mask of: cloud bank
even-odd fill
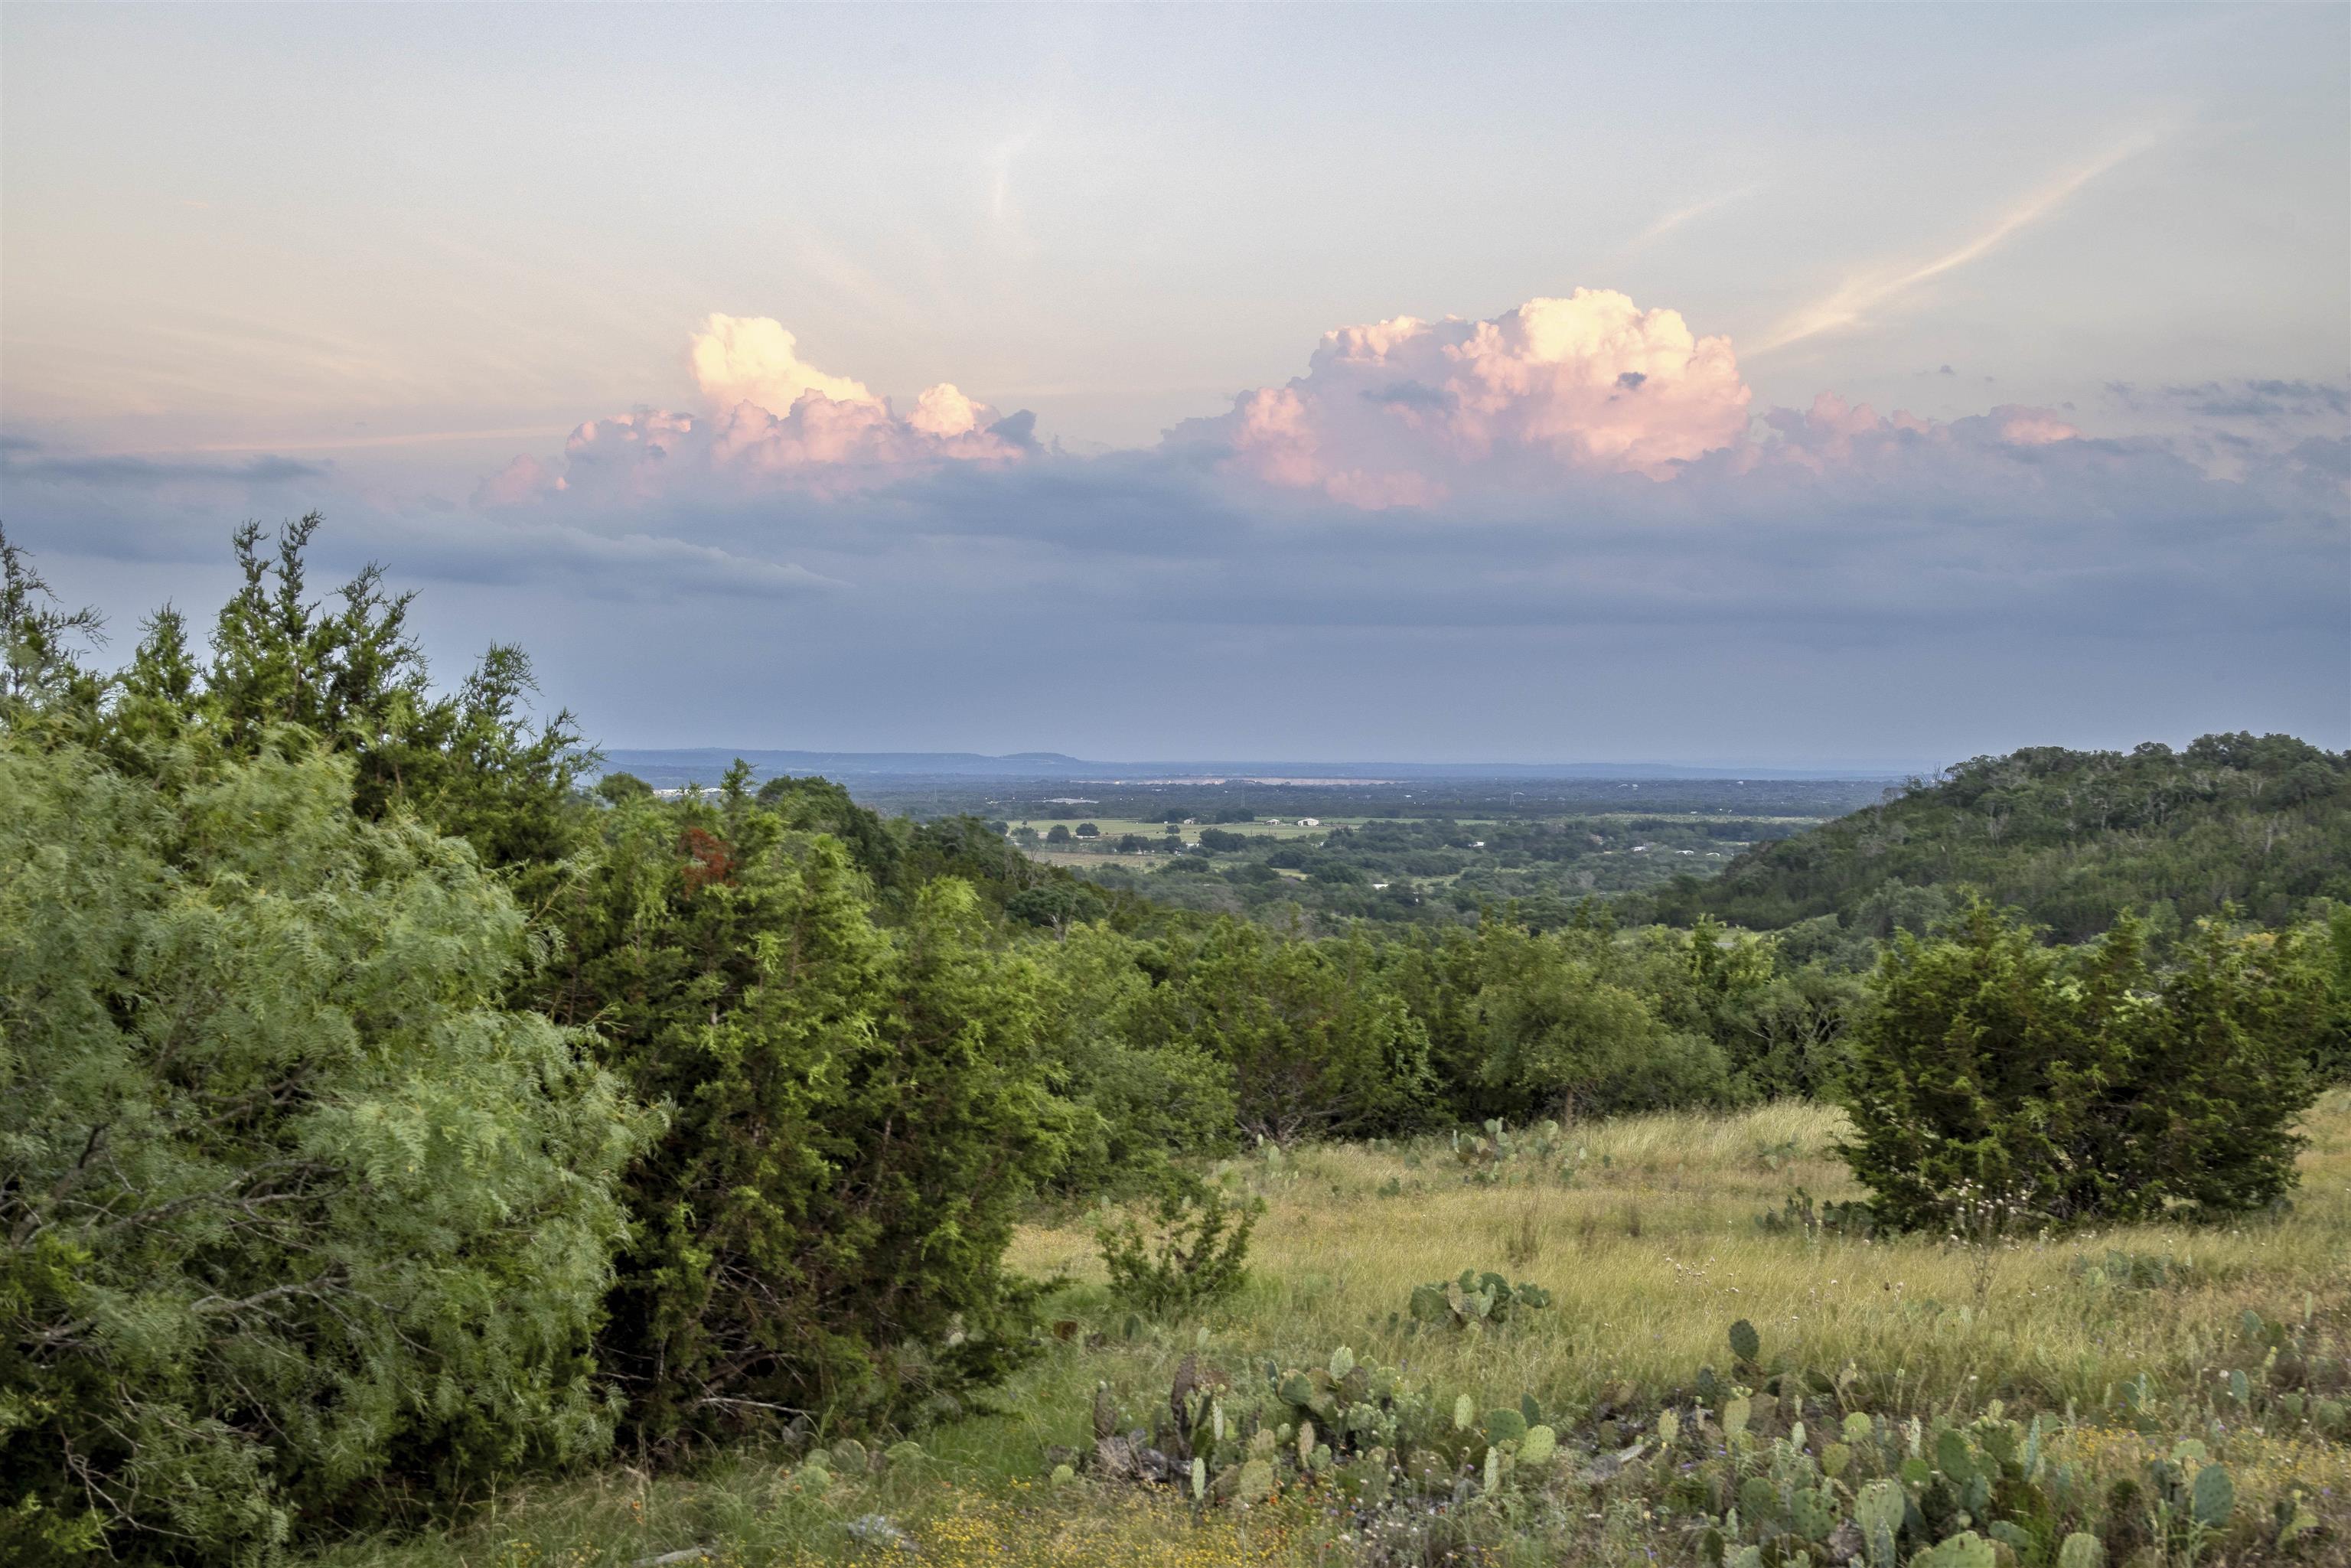
[[[1790,483],[1835,484],[1910,465],[1948,486],[1969,464],[1986,506],[2032,473],[2019,463],[2040,448],[2094,440],[2072,412],[2011,404],[1953,422],[1876,410],[1823,391],[1809,407],[1758,409],[1728,338],[1698,334],[1677,310],[1643,307],[1615,290],[1580,288],[1481,319],[1401,318],[1328,331],[1296,378],[1237,392],[1227,413],[1181,422],[1153,449],[1100,458],[1071,458],[1039,444],[1030,413],[1005,414],[946,382],[922,391],[905,413],[860,381],[810,366],[779,321],[714,315],[688,345],[696,407],[643,406],[582,423],[556,455],[523,455],[482,482],[472,500],[487,511],[559,503],[581,515],[617,507],[806,505],[863,495],[883,508],[951,470],[987,475],[1008,494],[1020,469],[1104,467],[1128,484],[1181,489],[1207,480],[1229,506],[1290,518],[1321,507],[1340,514],[1415,511],[1451,525],[1558,507],[1637,511],[1640,486],[1662,487],[1685,502],[1734,513]],[[2166,389],[2183,408],[2220,415],[2289,402],[2343,421],[2343,390],[2254,381],[2242,389]],[[2286,466],[2327,472],[2335,464],[2326,432],[2305,429],[2272,445]],[[2162,448],[2233,478],[2210,436]],[[2142,441],[2141,464],[2159,454]]]
[[[1238,390],[1226,412],[1182,423],[1149,449],[1076,458],[1038,440],[1033,423],[942,382],[900,404],[861,380],[809,364],[780,322],[714,315],[685,346],[680,396],[583,422],[557,451],[520,455],[460,502],[344,488],[330,468],[99,460],[12,442],[5,452],[12,538],[89,562],[214,561],[235,518],[323,506],[353,554],[485,592],[505,634],[541,649],[549,690],[591,713],[613,744],[1050,747],[1094,755],[1672,756],[1651,736],[1703,737],[1708,756],[1954,755],[2039,740],[2115,745],[2217,727],[2279,727],[2351,745],[2351,387],[2273,380],[2109,391],[2115,404],[2174,434],[2104,435],[2097,413],[2008,404],[1943,421],[1821,393],[1803,408],[1759,408],[1729,341],[1618,293],[1583,288],[1481,319],[1403,318],[1328,332],[1283,385]]]

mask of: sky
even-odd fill
[[[382,561],[450,681],[494,638],[528,648],[545,692],[607,745],[1421,761],[1891,761],[2275,729],[2351,747],[2351,6],[82,6],[0,7],[0,522],[64,597],[106,610],[122,654],[158,602],[206,615],[227,591],[230,529],[321,510],[320,576]]]

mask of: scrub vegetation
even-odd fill
[[[1982,1568],[2344,1560],[2351,1518],[2351,871],[2341,847],[2351,760],[2279,737],[1980,761],[1826,827],[1746,852],[1728,876],[1544,904],[1474,899],[1440,919],[1384,920],[1279,898],[1212,913],[1041,863],[1003,820],[883,818],[825,779],[726,777],[676,796],[600,769],[566,715],[534,718],[528,661],[498,644],[454,688],[431,683],[397,597],[372,570],[323,600],[305,581],[309,520],[235,540],[244,584],[204,635],[159,611],[120,670],[0,540],[0,1559],[232,1564],[1559,1563]],[[1312,853],[1422,853],[1402,818],[1333,827]]]

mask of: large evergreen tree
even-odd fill
[[[644,1096],[676,1107],[667,1136],[631,1173],[628,1194],[638,1221],[604,1344],[642,1439],[653,1444],[773,1427],[804,1412],[902,1420],[1000,1373],[1019,1348],[1018,1292],[999,1267],[1019,1200],[1056,1167],[1069,1113],[1047,1082],[1048,991],[1029,961],[1003,948],[965,884],[948,878],[921,886],[895,927],[876,921],[870,887],[836,840],[798,832],[747,796],[739,775],[715,799],[622,800],[603,816],[601,848],[556,908],[563,952],[549,972],[547,1005],[557,1018],[595,1027],[608,1060]]]

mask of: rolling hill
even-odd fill
[[[2102,933],[2125,910],[2149,915],[2160,928],[2217,913],[2226,905],[2266,925],[2294,920],[2322,898],[2351,903],[2351,753],[2330,753],[2287,736],[2207,735],[2181,750],[2150,742],[2127,753],[2037,747],[1970,760],[1865,809],[1792,838],[1753,847],[1711,880],[1685,879],[1650,898],[1658,917],[1681,924],[1706,914],[1752,928],[1775,929],[1829,914],[1875,934],[1917,922],[1970,889],[2021,908],[2059,940],[2080,941]]]

